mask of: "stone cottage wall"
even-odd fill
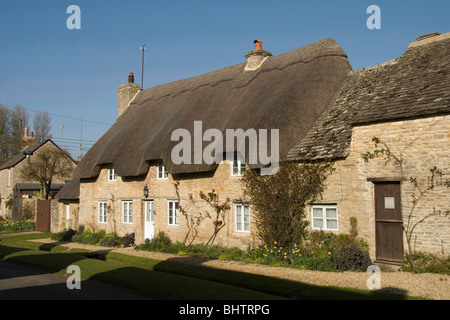
[[[107,165],[102,169],[97,179],[83,180],[80,187],[80,203],[79,226],[83,229],[96,230],[103,229],[107,232],[117,232],[120,236],[129,233],[135,233],[136,243],[144,242],[144,201],[153,199],[155,212],[155,234],[162,230],[174,241],[184,241],[189,230],[187,226],[186,218],[180,213],[179,226],[168,226],[168,202],[174,200],[180,200],[180,204],[187,211],[189,215],[208,212],[213,215],[213,211],[199,196],[200,191],[207,193],[214,189],[218,195],[221,203],[230,197],[230,209],[226,214],[226,225],[220,232],[215,243],[232,246],[246,247],[254,243],[252,233],[236,232],[235,227],[235,205],[242,196],[240,178],[231,176],[231,165],[223,161],[214,172],[177,175],[175,179],[179,182],[179,199],[174,184],[174,178],[169,174],[168,180],[157,180],[157,167],[156,162],[151,164],[147,175],[135,178],[123,178],[118,176],[116,181],[108,181],[108,170]],[[204,218],[199,226],[198,233],[194,243],[206,243],[213,233],[212,219]],[[133,223],[123,223],[122,201],[133,201]],[[108,203],[108,216],[107,223],[99,223],[98,216],[99,204],[102,200]],[[148,186],[149,192],[148,199],[144,198],[144,186]],[[194,201],[189,201],[191,194]],[[251,232],[253,227],[250,222]]]
[[[349,156],[344,160],[335,162],[336,171],[327,179],[327,188],[323,196],[322,202],[334,203],[338,206],[339,224],[339,232],[348,232],[350,227],[350,217],[354,216],[358,219],[359,235],[368,241],[372,257],[375,253],[375,230],[374,185],[368,178],[383,178],[387,180],[395,180],[403,176],[404,180],[401,183],[402,210],[404,225],[407,221],[412,208],[412,193],[417,193],[410,181],[409,177],[416,177],[422,189],[426,187],[427,180],[430,175],[430,169],[436,166],[445,173],[443,180],[450,178],[450,116],[440,116],[427,118],[354,127]],[[450,254],[450,218],[442,215],[430,218],[421,223],[416,227],[413,238],[413,249],[426,252]],[[418,206],[414,209],[411,223],[413,224],[432,212],[434,208],[443,212],[450,210],[450,188],[440,186],[429,192],[419,201]],[[371,137],[375,137],[385,141],[393,153],[403,157],[403,175],[396,161],[386,162],[384,154],[366,163],[361,156],[364,152],[372,152],[376,149]],[[403,247],[407,248],[406,239]]]

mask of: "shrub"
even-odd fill
[[[249,199],[252,204],[254,221],[259,238],[267,245],[272,245],[276,240],[281,246],[285,246],[293,245],[304,239],[308,233],[307,227],[309,223],[307,219],[306,207],[307,203],[315,200],[323,191],[325,187],[325,179],[332,170],[332,166],[328,163],[304,164],[300,165],[296,163],[285,161],[281,161],[278,172],[272,175],[263,176],[254,170],[246,170],[241,180],[243,184],[244,196]]]
[[[143,250],[152,251],[163,252],[167,252],[172,243],[169,237],[162,231],[160,231],[157,235],[150,240],[149,239],[145,239],[144,243],[136,247],[136,249]]]
[[[124,247],[130,247],[135,245],[135,234],[133,233],[129,234],[128,232],[125,236],[121,237],[120,236],[119,242],[123,244]]]
[[[73,236],[78,233],[76,231],[72,229],[69,229],[62,232],[52,234],[51,239],[59,241],[68,241],[66,242],[72,241]]]
[[[353,246],[348,246],[338,249],[334,250],[331,256],[333,262],[335,263],[339,270],[345,271],[349,270],[356,271],[366,271],[368,267],[372,264],[369,254],[357,247]]]
[[[445,257],[444,255],[437,255],[429,253],[421,252],[414,252],[411,257],[413,259],[416,270],[420,273],[432,273],[445,274],[450,275],[450,256]],[[406,254],[403,263],[402,270],[412,272],[414,271],[411,265],[411,263]]]
[[[88,230],[86,232],[80,233],[71,232],[72,236],[70,237],[70,241],[83,244],[94,245],[98,245],[110,247],[118,247],[122,246],[126,247],[134,245],[135,238],[134,233],[130,234],[126,234],[124,237],[120,237],[115,233],[109,233],[107,234],[105,230],[99,230],[98,232],[94,233]],[[53,236],[58,238],[58,235]],[[69,239],[69,236],[66,237]]]

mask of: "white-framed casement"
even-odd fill
[[[168,172],[162,160],[160,160],[158,161],[157,170],[157,179],[160,180],[164,180],[168,179]]]
[[[338,209],[336,205],[323,205],[317,204],[319,205],[311,205],[311,225],[312,229],[316,230],[335,231],[339,231],[338,224]]]
[[[244,173],[246,169],[246,165],[245,162],[240,154],[240,153],[235,152],[237,153],[234,153],[234,158],[231,167],[231,176],[242,176]]]
[[[105,201],[99,201],[98,204],[98,222],[101,223],[107,223],[107,202]]]
[[[111,182],[117,181],[117,174],[115,173],[115,169],[113,165],[111,164],[108,168],[108,181]]]
[[[133,201],[125,200],[123,200],[122,203],[123,222],[123,223],[128,224],[132,224],[133,222]]]
[[[179,226],[179,222],[180,214],[179,205],[178,201],[174,200],[169,200],[168,203],[168,225],[171,226]]]
[[[248,204],[235,204],[235,228],[236,232],[250,233],[250,208]]]

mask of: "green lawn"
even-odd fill
[[[50,234],[32,234],[11,237],[4,239],[0,242],[0,259],[35,266],[50,272],[65,274],[68,266],[74,264],[80,266],[82,279],[93,279],[103,281],[126,288],[133,293],[154,299],[199,300],[262,300],[285,299],[340,299],[362,300],[373,299],[410,299],[410,297],[385,293],[341,288],[315,286],[299,282],[264,276],[179,263],[171,261],[163,261],[126,255],[107,251],[100,255],[95,255],[85,250],[72,250],[59,246],[46,245],[28,241],[32,239],[50,238]],[[107,248],[98,247],[102,250]]]

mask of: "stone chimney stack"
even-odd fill
[[[259,40],[255,40],[254,43],[255,45],[255,49],[250,51],[246,53],[245,57],[247,58],[247,64],[245,68],[245,71],[251,71],[259,69],[264,62],[266,61],[269,56],[273,55],[268,51],[262,49],[262,44],[263,42]]]
[[[127,109],[132,100],[133,100],[140,90],[140,86],[139,85],[134,83],[134,74],[130,72],[128,79],[128,83],[126,83],[118,87],[118,117]]]
[[[28,128],[25,128],[24,131],[24,135],[22,139],[22,151],[26,149],[29,146],[33,145],[35,142],[34,133],[32,132],[31,131],[29,136],[28,133]]]

